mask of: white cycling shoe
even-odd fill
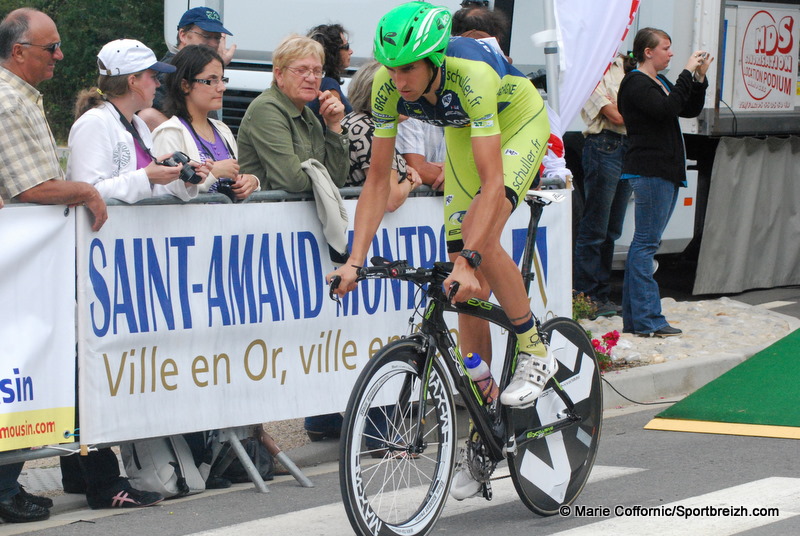
[[[542,394],[545,384],[556,374],[559,364],[548,347],[546,359],[523,352],[519,353],[517,366],[511,381],[500,397],[500,402],[506,406],[522,408],[529,407]]]
[[[450,494],[453,499],[460,501],[468,498],[480,496],[481,492],[482,484],[474,479],[467,465],[465,449],[461,448],[461,458],[456,467],[450,490]]]

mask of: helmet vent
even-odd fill
[[[403,42],[403,46],[407,45],[411,38],[413,33],[414,33],[414,28],[412,27],[410,27],[407,33]]]

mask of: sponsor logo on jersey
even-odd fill
[[[487,120],[485,121],[473,121],[472,123],[472,127],[475,128],[488,128],[493,127],[494,123],[492,120]]]
[[[389,81],[381,85],[376,92],[373,93],[374,97],[372,106],[373,110],[379,111],[384,111],[384,108],[389,99],[390,95],[395,92],[396,89],[393,82]]]
[[[506,95],[511,96],[515,93],[518,87],[518,83],[506,83],[498,89],[497,95],[500,96]]]
[[[514,180],[512,184],[512,188],[519,188],[524,184],[528,183],[530,178],[536,173],[535,165],[537,161],[538,156],[542,153],[543,147],[539,140],[531,140],[531,149],[528,154],[521,157],[520,162],[521,166],[513,171]]]
[[[453,200],[453,195],[447,195],[445,198],[445,205],[448,206]]]
[[[451,93],[447,93],[442,96],[442,105],[445,107],[449,107],[452,101],[452,95]]]
[[[410,115],[421,116],[426,116],[425,112],[419,104],[411,102],[405,102],[405,106]]]
[[[519,154],[518,152],[512,149],[507,149],[504,151],[504,155],[509,156],[518,156]]]
[[[476,92],[471,85],[471,78],[467,75],[462,75],[459,69],[447,73],[447,81],[455,84],[459,86],[464,97],[470,101],[473,105],[479,103],[480,97],[471,98],[471,95]],[[473,103],[476,98],[477,100]]]
[[[455,224],[461,224],[465,216],[466,212],[467,211],[459,211],[450,215],[448,219],[449,219],[450,223]]]

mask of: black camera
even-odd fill
[[[222,178],[218,180],[216,192],[226,195],[234,203],[239,201],[236,197],[236,195],[233,190],[232,187],[235,183],[234,179]]]
[[[175,151],[172,156],[157,163],[160,165],[171,167],[183,166],[182,167],[179,177],[182,181],[192,184],[198,184],[202,182],[203,178],[195,172],[193,168],[189,163],[190,159],[185,153],[179,151]]]

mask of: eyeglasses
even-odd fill
[[[349,42],[347,43],[345,43],[338,48],[341,50],[350,50],[350,46]]]
[[[201,79],[192,79],[192,81],[203,84],[208,86],[215,87],[221,82],[226,85],[230,82],[228,77],[221,77],[223,78]]]
[[[309,75],[313,75],[314,78],[319,79],[323,78],[323,73],[322,69],[297,68],[291,67],[285,67],[290,71],[301,78],[305,78],[309,76]]]
[[[208,34],[203,32],[199,32],[194,30],[188,30],[188,33],[193,33],[200,36],[204,39],[208,41],[220,41],[222,37],[222,33]]]
[[[55,54],[55,53],[61,46],[61,41],[45,45],[41,45],[27,42],[19,42],[18,44],[38,47],[43,49],[51,54]]]

